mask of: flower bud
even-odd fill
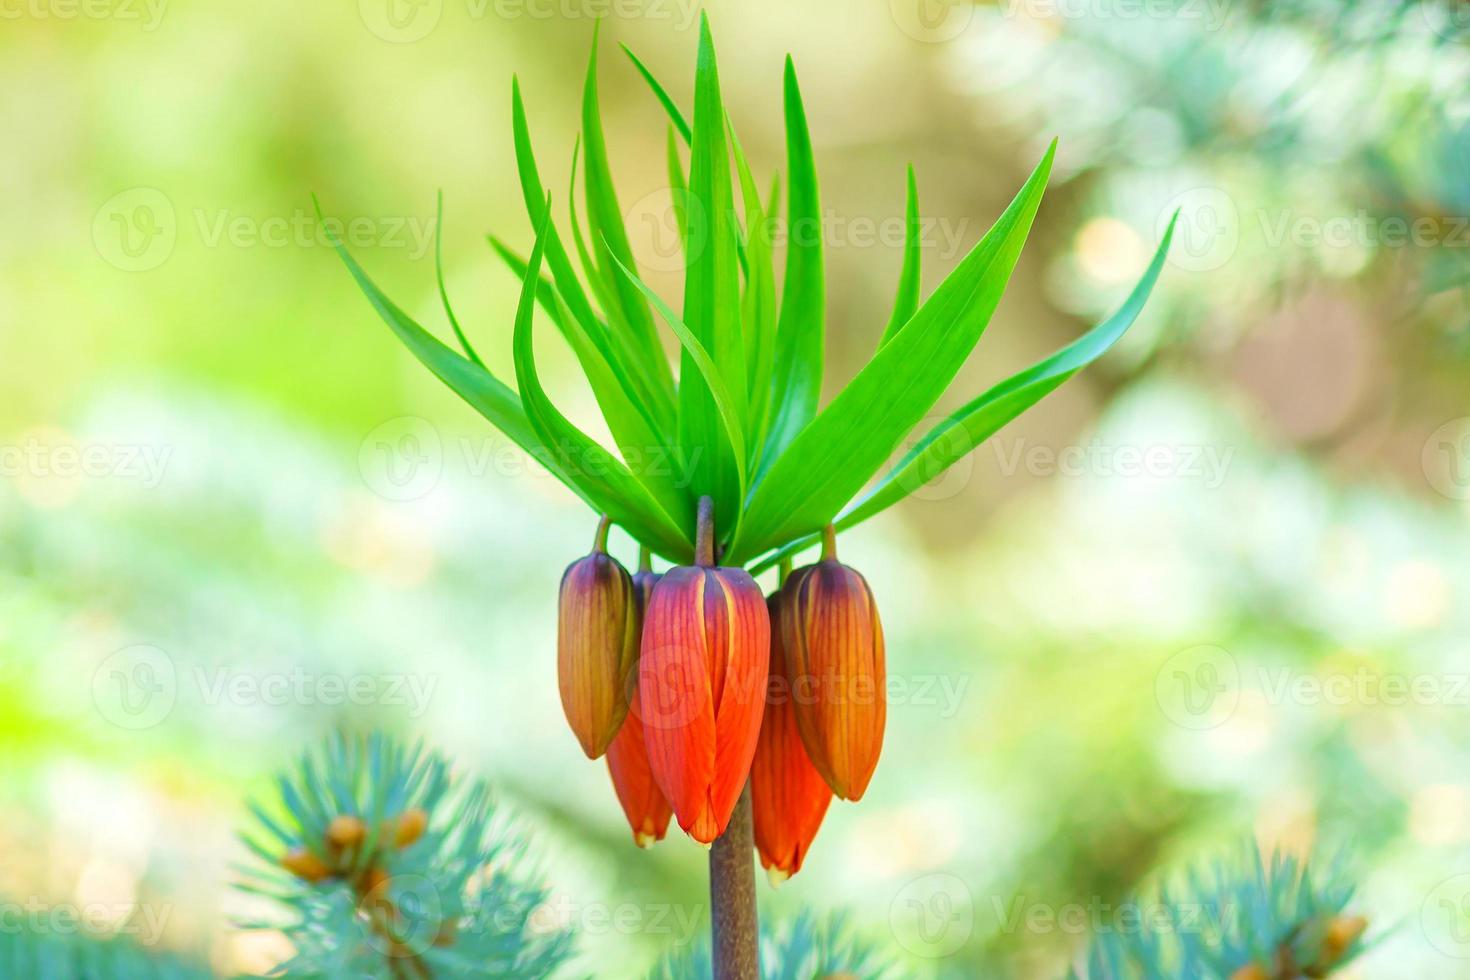
[[[616,794],[630,825],[636,846],[645,848],[664,838],[672,811],[654,779],[649,764],[637,688],[638,672],[634,671],[630,678],[633,688],[630,694],[628,716],[605,754]],[[640,614],[646,610],[654,587],[662,576],[652,571],[648,549],[643,549],[640,556],[640,569],[632,576]]]
[[[778,592],[767,599],[772,628],[768,694],[750,776],[756,848],[774,886],[799,871],[833,796],[831,789],[811,762],[801,739],[795,718],[790,671],[780,638],[781,600]]]
[[[607,764],[616,794],[631,828],[635,844],[643,849],[664,838],[671,815],[671,809],[656,781],[650,768],[638,697],[635,691],[625,722],[606,752]]]
[[[558,681],[564,713],[586,756],[595,759],[603,754],[622,724],[628,708],[627,692],[638,649],[638,613],[633,581],[622,565],[605,552],[609,520],[602,518],[592,553],[569,566],[562,578],[559,601],[558,630]]]
[[[296,848],[284,855],[280,860],[281,866],[286,870],[305,881],[312,884],[318,883],[332,876],[332,869],[317,856],[304,848]]]
[[[357,816],[344,814],[333,817],[326,827],[324,836],[329,847],[339,851],[358,846],[365,840],[367,832],[366,824]]]
[[[747,780],[761,722],[769,660],[770,622],[762,592],[748,573],[738,568],[714,567],[711,508],[707,498],[702,500],[697,565],[676,568],[666,573],[654,588],[643,624],[639,688],[645,739],[652,773],[683,829],[701,843],[710,843],[724,831]]]
[[[789,664],[796,721],[810,760],[839,798],[857,801],[864,794],[878,761],[886,718],[884,641],[878,612],[871,591],[862,575],[836,560],[835,535],[830,526],[821,561],[792,572],[782,590],[781,639]]]

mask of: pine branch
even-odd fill
[[[1070,973],[1071,980],[1165,980],[1185,976],[1206,980],[1292,980],[1332,976],[1362,952],[1367,921],[1346,911],[1355,890],[1339,861],[1320,872],[1296,857],[1273,854],[1268,857],[1253,847],[1242,857],[1186,870],[1176,881],[1137,901],[1137,908],[1151,912],[1140,916],[1136,929],[1116,929],[1095,938],[1084,971]]]
[[[212,980],[216,976],[206,965],[178,955],[150,950],[124,935],[101,939],[78,932],[45,932],[0,930],[0,978],[95,978],[99,980]]]
[[[335,737],[316,752],[307,752],[290,772],[278,777],[280,818],[252,805],[259,827],[245,842],[262,862],[239,887],[275,900],[289,913],[285,921],[247,923],[247,927],[280,929],[295,946],[295,956],[276,971],[291,976],[378,978],[385,980],[439,980],[446,977],[546,977],[568,956],[571,935],[532,920],[548,892],[520,870],[527,862],[525,843],[508,828],[484,782],[456,779],[443,756],[375,734],[367,738]]]

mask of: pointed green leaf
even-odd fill
[[[606,361],[618,368],[617,375],[628,390],[630,400],[646,409],[649,416],[658,421],[660,431],[671,431],[674,414],[674,397],[672,389],[659,383],[652,364],[638,354],[626,332],[610,330],[600,321],[592,307],[553,225],[550,229],[546,250],[546,263],[561,294],[574,318],[597,346]],[[534,227],[541,227],[546,196],[539,174],[530,140],[529,127],[517,80],[512,81],[512,123],[517,165],[526,209]]]
[[[530,259],[517,310],[514,340],[514,356],[517,378],[524,397],[527,417],[542,442],[566,473],[574,480],[594,506],[655,551],[673,561],[687,561],[692,555],[692,544],[678,522],[665,511],[621,461],[614,457],[562,415],[548,397],[536,372],[532,340],[536,285],[543,255],[549,238],[550,214],[547,206]],[[692,510],[680,516],[684,525],[692,525]]]
[[[742,193],[746,231],[746,284],[742,302],[742,329],[744,335],[748,398],[746,430],[754,435],[750,449],[753,453],[764,433],[769,408],[768,393],[775,354],[776,304],[772,230],[756,184],[732,124],[727,129]]]
[[[740,281],[735,247],[737,239],[725,121],[714,49],[706,17],[702,16],[698,63],[689,190],[688,268],[686,277],[683,320],[714,360],[741,418],[745,413],[746,374],[740,318]],[[736,461],[708,386],[687,348],[681,360],[679,395],[679,441],[684,460],[694,467],[698,495],[707,493],[715,500],[717,527],[732,527],[742,502]]]
[[[992,387],[931,430],[869,491],[834,521],[839,530],[850,528],[888,508],[931,481],[1041,399],[1108,351],[1126,332],[1143,309],[1166,259],[1175,226],[1172,219],[1148,268],[1116,312],[1068,346]],[[784,558],[820,541],[819,533],[797,541],[758,563],[755,572],[772,567]]]
[[[623,212],[614,189],[600,114],[597,80],[599,24],[594,33],[583,92],[582,115],[583,131],[584,181],[589,233],[597,263],[608,285],[605,312],[610,320],[617,320],[629,336],[629,346],[662,389],[673,392],[672,370],[659,344],[651,315],[639,292],[613,271],[609,258],[632,269],[635,265],[623,218]]]
[[[687,145],[691,143],[692,131],[682,112],[667,91],[652,73],[627,45],[623,44],[622,49],[650,88],[667,113],[672,124]]]
[[[545,464],[554,475],[586,500],[579,487],[553,462],[546,459],[539,438],[530,424],[518,395],[487,370],[457,353],[437,339],[392,302],[375,284],[341,243],[328,225],[322,222],[324,233],[375,310],[416,358],[467,403],[525,451]],[[318,202],[317,210],[320,223],[322,213]]]
[[[821,391],[824,354],[825,289],[822,252],[823,236],[816,173],[808,127],[793,62],[787,57],[784,83],[789,191],[786,270],[778,322],[769,426],[757,479],[794,440],[816,413]]]
[[[468,358],[479,367],[484,368],[484,363],[475,351],[464,333],[454,312],[448,295],[443,272],[442,249],[443,209],[443,195],[441,190],[437,196],[435,234],[435,268],[438,290],[444,310],[455,335]]]
[[[1054,142],[1014,200],[984,237],[903,328],[875,356],[775,462],[752,496],[742,534],[729,560],[737,563],[825,526],[868,481],[902,439],[923,418],[946,389],[978,341],[1002,295],[1039,205],[1055,150]]]
[[[733,399],[717,366],[705,348],[675,312],[645,283],[631,270],[620,264],[619,269],[642,293],[675,334],[681,345],[695,363],[701,377],[708,386],[725,430],[726,437],[735,451],[734,457],[738,471],[742,496],[745,485],[746,475],[743,461],[745,457],[745,442],[742,423]],[[733,528],[727,538],[733,537]]]
[[[914,171],[911,165],[908,170],[906,213],[906,231],[903,262],[894,307],[888,324],[879,342],[880,347],[895,335],[912,317],[918,308],[920,297],[920,240],[921,232],[916,183]]]

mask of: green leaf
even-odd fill
[[[669,126],[666,150],[666,158],[671,204],[671,211],[682,248],[687,243],[686,216],[688,205],[688,190],[674,128]]]
[[[725,122],[714,49],[707,18],[702,16],[696,87],[692,154],[689,185],[688,268],[686,277],[683,320],[715,361],[738,413],[745,415],[746,374],[740,316],[740,286],[736,250],[737,236]],[[743,501],[733,449],[725,435],[711,392],[687,348],[681,362],[679,393],[679,442],[685,461],[694,468],[698,491],[714,498],[718,528],[732,528]]]
[[[729,444],[733,447],[742,498],[746,485],[746,471],[744,463],[746,449],[742,423],[736,405],[716,364],[694,334],[662,299],[628,267],[619,264],[620,270],[641,292],[675,334],[681,345],[697,367],[714,400]],[[733,538],[737,529],[733,525],[725,536],[727,540]]]
[[[1041,198],[1056,148],[1054,142],[1014,200],[984,237],[903,328],[874,357],[777,460],[752,495],[742,532],[729,560],[735,564],[825,526],[866,483],[904,437],[921,420],[947,388],[978,341],[1000,299],[1024,243]]]
[[[880,340],[880,347],[893,337],[912,317],[918,308],[920,299],[920,240],[921,232],[916,183],[914,171],[911,165],[908,169],[906,212],[906,232],[903,262],[894,307],[888,324]]]
[[[653,372],[654,366],[635,351],[626,332],[610,330],[598,317],[592,307],[553,225],[550,229],[546,250],[546,261],[554,280],[574,319],[597,347],[607,362],[617,368],[616,374],[627,390],[629,400],[644,409],[659,431],[671,432],[674,415],[674,395],[670,388],[659,383]],[[541,182],[530,140],[529,127],[517,80],[512,81],[513,134],[517,164],[525,205],[533,226],[541,227],[547,194]]]
[[[619,447],[633,472],[670,513],[680,513],[694,506],[688,488],[682,485],[677,468],[670,465],[668,444],[653,428],[638,406],[625,400],[614,370],[573,317],[554,283],[538,274],[536,296],[574,352]],[[526,282],[529,262],[491,236],[490,243],[520,282]]]
[[[529,420],[543,444],[597,508],[657,553],[673,561],[688,561],[692,556],[692,544],[679,522],[663,509],[627,467],[569,421],[550,401],[536,372],[532,342],[535,296],[541,263],[550,235],[550,207],[543,207],[544,216],[530,259],[517,310],[514,340],[514,363]],[[693,508],[679,516],[685,526],[692,526]]]
[[[769,406],[768,395],[775,354],[776,304],[772,230],[756,184],[732,124],[728,124],[727,129],[742,193],[746,231],[746,284],[741,307],[747,374],[748,401],[746,431],[754,435],[750,451],[761,443],[767,423]]]
[[[455,335],[468,358],[479,367],[484,368],[484,363],[475,351],[464,333],[454,312],[448,295],[443,272],[442,251],[443,205],[443,194],[441,190],[437,195],[435,235],[435,268],[438,290],[444,310]]]
[[[615,193],[600,114],[597,81],[599,24],[595,28],[584,87],[582,104],[584,181],[589,233],[600,270],[608,283],[606,315],[628,333],[628,345],[658,386],[672,395],[674,386],[672,370],[659,343],[651,315],[639,292],[613,271],[609,258],[628,268],[636,268],[623,219],[623,212]]]
[[[786,59],[784,84],[789,191],[787,263],[777,329],[768,432],[756,481],[815,416],[820,397],[824,354],[825,287],[822,255],[823,235],[815,167],[806,117],[792,59]]]
[[[666,90],[652,73],[627,45],[623,44],[622,49],[653,92],[665,110],[672,124],[687,146],[692,140],[692,131],[682,112]]]
[[[590,504],[590,500],[559,466],[546,457],[540,440],[528,419],[519,396],[486,369],[455,352],[418,324],[387,297],[367,275],[324,221],[319,203],[314,201],[323,231],[370,303],[384,321],[418,360],[473,408],[529,454],[541,461],[559,479]]]
[[[1166,260],[1174,228],[1172,219],[1147,270],[1116,312],[1068,346],[992,387],[932,429],[868,492],[839,516],[835,523],[839,530],[850,528],[892,506],[939,475],[1041,399],[1105,353],[1123,336],[1143,309]],[[796,541],[760,562],[757,571],[772,567],[782,559],[820,541],[819,533]]]

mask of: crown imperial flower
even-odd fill
[[[638,646],[638,609],[634,582],[622,565],[605,551],[610,521],[605,517],[600,521],[592,552],[569,566],[562,578],[559,599],[558,628],[558,681],[564,713],[586,756],[594,760],[604,754],[627,716],[630,675],[636,663]]]
[[[705,497],[700,504],[701,516],[696,565],[671,569],[654,587],[643,626],[639,682],[642,717],[651,770],[683,829],[706,845],[723,833],[747,780],[760,727],[768,669],[770,624],[763,594],[751,576],[742,569],[713,566],[712,503]]]
[[[809,759],[796,723],[790,668],[781,640],[781,623],[784,613],[779,592],[767,598],[772,627],[768,696],[750,777],[753,809],[755,842],[762,862],[774,886],[799,871],[831,801],[833,792]]]
[[[838,797],[858,801],[867,789],[881,750],[886,714],[884,638],[876,604],[864,576],[837,560],[834,529],[828,527],[821,561],[792,572],[782,590],[781,642],[790,661],[795,719],[810,760]]]

